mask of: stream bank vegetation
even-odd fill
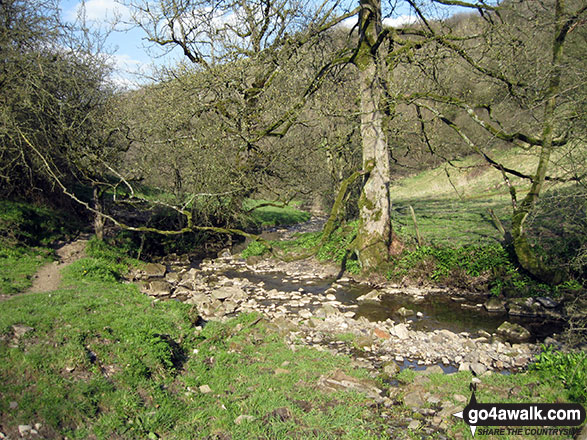
[[[55,258],[53,247],[82,231],[95,233],[86,257],[68,266],[61,290],[0,300],[0,427],[16,437],[18,424],[40,423],[39,432],[46,437],[103,438],[243,438],[250,435],[273,438],[411,438],[405,420],[413,413],[401,405],[382,408],[359,393],[323,393],[315,387],[319,377],[339,371],[365,381],[368,375],[347,357],[287,346],[270,324],[251,314],[200,328],[197,309],[175,302],[153,302],[123,280],[130,265],[170,253],[209,256],[245,237],[251,240],[243,257],[272,253],[285,258],[312,255],[338,263],[352,273],[388,278],[400,283],[435,283],[507,296],[559,296],[578,303],[578,315],[583,317],[587,263],[585,101],[585,5],[578,0],[430,1],[406,1],[413,18],[391,28],[383,19],[398,13],[390,4],[373,0],[354,2],[243,2],[237,3],[192,1],[126,1],[136,22],[156,47],[181,49],[186,59],[135,90],[120,90],[112,83],[103,38],[82,21],[64,23],[54,0],[5,0],[0,5],[0,293],[6,296],[25,291],[38,267]],[[545,350],[535,368],[523,374],[486,376],[487,387],[507,401],[566,400],[585,402],[585,356]],[[290,243],[257,240],[263,227],[306,221],[310,210],[332,213],[323,232],[303,234]],[[468,396],[469,372],[431,376],[429,385],[446,400],[456,393]],[[437,431],[462,436],[469,428],[452,419]],[[585,326],[573,324],[578,345],[584,344]],[[408,383],[419,373],[402,372],[399,379]],[[359,18],[351,30],[343,24],[350,16]],[[376,385],[389,390],[381,378]]]
[[[129,263],[125,253],[95,241],[88,247],[87,256],[66,268],[62,288],[51,293],[31,294],[0,302],[0,351],[3,361],[0,367],[0,391],[4,397],[0,403],[0,425],[4,434],[17,436],[17,425],[31,424],[44,437],[150,438],[187,439],[197,434],[199,438],[247,438],[251,435],[272,438],[362,439],[411,438],[417,432],[406,428],[415,413],[399,402],[412,386],[423,387],[444,402],[459,403],[454,396],[468,396],[471,373],[433,374],[417,379],[422,373],[406,369],[398,375],[399,387],[390,386],[384,377],[372,378],[368,371],[354,365],[350,357],[316,350],[300,345],[292,349],[284,340],[276,326],[259,315],[244,314],[224,322],[209,322],[202,328],[197,311],[190,305],[173,301],[159,302],[141,294],[135,285],[120,283],[117,279],[124,275]],[[534,368],[522,374],[484,376],[478,395],[480,401],[494,401],[498,395],[500,402],[568,401],[585,402],[585,356],[546,350]],[[363,393],[345,390],[325,392],[320,386],[320,378],[342,373],[357,381],[386,390],[395,405],[377,405]],[[461,421],[449,417],[440,431],[451,437],[465,433],[469,428]]]

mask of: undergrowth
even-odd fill
[[[572,352],[566,353],[554,350],[552,346],[547,347],[542,344],[542,352],[538,355],[534,364],[531,364],[530,369],[544,373],[545,377],[558,379],[563,383],[568,392],[570,400],[580,403],[587,403],[587,354],[584,352]]]
[[[32,277],[40,267],[53,259],[53,250],[49,248],[50,244],[59,239],[70,239],[76,231],[77,225],[75,219],[67,218],[65,214],[45,208],[23,203],[0,200],[0,294],[15,294],[25,290],[32,285]]]
[[[351,243],[356,235],[359,222],[355,221],[337,228],[330,236],[328,240],[320,246],[315,255],[319,261],[330,261],[341,265],[344,263],[347,271],[351,273],[356,274],[360,272],[359,262],[355,259],[355,255],[350,251]],[[286,241],[270,241],[271,245],[290,255],[302,254],[319,246],[322,238],[322,232],[300,233],[294,240]],[[241,253],[242,258],[247,258],[253,256],[261,256],[265,254],[269,251],[269,247],[264,243],[257,241],[252,241]]]

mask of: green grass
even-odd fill
[[[25,290],[32,285],[32,277],[42,265],[53,260],[53,251],[47,247],[55,240],[67,238],[72,236],[78,225],[75,218],[64,213],[23,203],[0,200],[0,294],[14,294]]]
[[[259,206],[270,202],[265,200],[258,200],[248,199],[243,204],[244,210],[250,210],[258,206],[258,207],[250,212],[250,216],[254,224],[265,227],[270,226],[281,226],[290,225],[307,221],[311,217],[310,213],[298,209],[301,202],[293,201],[286,206]]]
[[[0,303],[0,395],[0,424],[13,434],[19,424],[42,423],[45,437],[85,438],[94,435],[98,438],[190,438],[229,434],[234,438],[333,438],[364,439],[379,438],[385,427],[376,412],[369,412],[370,402],[361,394],[343,392],[326,395],[314,386],[320,375],[340,369],[364,379],[367,372],[351,368],[349,359],[305,348],[293,351],[253,315],[243,315],[224,324],[211,322],[201,332],[193,328],[198,313],[187,305],[175,302],[155,302],[140,293],[135,286],[114,282],[120,262],[95,255],[83,259],[65,269],[63,289],[55,292],[21,296]],[[26,325],[35,329],[18,339],[12,335],[12,325]],[[242,414],[253,416],[254,420],[238,425],[233,421]],[[208,385],[213,391],[208,394],[198,391],[201,385]],[[18,409],[9,409],[10,401],[18,402]],[[279,408],[287,408],[285,418],[279,416]]]
[[[503,238],[492,222],[488,209],[492,209],[507,230],[511,222],[511,202],[505,197],[489,197],[485,199],[466,199],[440,198],[434,199],[416,198],[397,200],[394,204],[392,221],[397,233],[405,243],[416,244],[416,231],[409,210],[409,206],[413,207],[421,236],[426,243],[434,245],[452,246],[452,247],[475,244],[494,244],[500,242]]]
[[[14,294],[24,291],[32,285],[32,277],[42,265],[52,261],[51,250],[43,248],[17,248],[10,246],[3,245],[0,240],[0,294]]]
[[[18,425],[42,423],[40,434],[45,438],[66,437],[73,439],[147,438],[184,439],[198,438],[339,439],[368,439],[389,438],[388,430],[414,414],[400,404],[389,408],[377,407],[361,393],[343,392],[324,393],[317,385],[319,378],[339,370],[357,378],[368,380],[368,371],[353,366],[350,358],[299,346],[294,351],[285,343],[276,326],[249,313],[224,322],[210,322],[202,329],[196,328],[197,310],[188,305],[173,301],[159,302],[139,293],[137,287],[117,281],[132,261],[118,250],[91,239],[88,249],[89,256],[67,267],[62,288],[54,292],[23,295],[0,302],[0,395],[0,424],[6,434],[16,437]],[[486,400],[550,402],[570,398],[561,378],[544,369],[521,375],[494,375],[482,381],[507,390],[520,386],[524,392],[493,395],[491,389],[479,396]],[[430,391],[450,400],[455,393],[466,394],[470,375],[460,373],[453,376],[431,376]],[[451,418],[448,422],[449,435],[467,432],[465,424]],[[34,329],[18,339],[13,332],[13,325],[25,325]],[[398,378],[410,385],[416,373],[403,371]],[[235,420],[243,414],[253,419],[236,425]],[[341,334],[337,339],[352,342],[352,334]],[[414,434],[400,427],[404,439]],[[202,392],[202,386],[208,386],[211,392]]]
[[[495,373],[481,377],[481,383],[477,386],[476,397],[478,403],[557,403],[574,401],[568,393],[561,389],[561,382],[552,374],[535,371],[527,371],[527,372],[505,375]],[[471,372],[460,372],[449,375],[441,374],[429,374],[429,380],[418,381],[418,377],[423,373],[403,370],[397,377],[405,383],[411,384],[418,382],[422,385],[411,385],[412,389],[421,389],[438,397],[444,403],[451,402],[459,410],[463,409],[466,404],[458,401],[454,396],[459,395],[469,399],[471,395],[469,388],[472,377]],[[450,416],[446,434],[448,438],[470,438],[470,427],[460,419]],[[506,436],[483,436],[484,439],[498,439],[511,440],[523,438],[534,438],[547,440],[552,437],[543,435],[537,437],[504,435]],[[559,436],[562,439],[572,437]]]
[[[138,292],[134,286],[79,277],[71,270],[66,278],[70,285],[49,294],[31,294],[0,303],[0,394],[0,422],[5,432],[15,433],[18,424],[41,423],[44,437],[66,436],[70,438],[155,438],[178,439],[229,437],[235,439],[263,438],[296,439],[365,439],[388,438],[387,428],[413,413],[400,405],[388,409],[376,408],[363,394],[344,392],[325,393],[315,386],[319,377],[339,369],[360,379],[368,378],[367,372],[352,366],[349,358],[302,347],[293,352],[269,323],[259,321],[257,315],[245,314],[224,323],[210,322],[200,331],[194,328],[196,313],[190,306],[175,302],[155,302]],[[482,379],[477,399],[484,402],[554,402],[568,399],[567,393],[556,377],[541,371],[505,376],[495,374]],[[452,375],[431,375],[425,390],[441,397],[443,402],[454,400],[454,394],[468,395],[469,372]],[[467,433],[468,427],[457,419],[448,418],[449,438]],[[35,329],[19,339],[13,338],[11,325],[24,324]],[[404,370],[399,376],[403,383],[411,384],[419,373]],[[252,420],[234,424],[239,415],[253,416]],[[199,390],[205,384],[212,390],[208,394]],[[8,408],[11,401],[19,403],[16,409]]]

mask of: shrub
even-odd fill
[[[248,258],[252,256],[260,256],[267,252],[270,248],[264,243],[256,240],[251,242],[250,242],[248,246],[241,253],[242,258]]]
[[[79,260],[73,263],[65,269],[68,278],[81,279],[85,279],[93,281],[112,282],[117,281],[128,271],[128,266],[124,264],[106,260],[106,259],[87,257]]]
[[[538,355],[535,363],[531,365],[531,369],[543,372],[548,377],[552,377],[560,380],[568,391],[569,397],[572,400],[579,403],[583,403],[587,402],[587,353],[581,352],[577,352],[565,353],[556,351],[550,346],[546,347],[542,345],[542,352]]]

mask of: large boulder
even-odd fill
[[[217,299],[220,300],[232,299],[234,301],[241,301],[247,298],[246,292],[239,287],[235,286],[222,286],[212,291],[212,296]]]
[[[357,301],[380,301],[381,297],[384,293],[383,291],[373,290],[368,293],[357,298]]]
[[[506,306],[509,315],[514,316],[529,317],[542,318],[561,319],[562,317],[560,313],[555,308],[559,305],[553,301],[546,298],[534,299],[536,298],[513,298],[507,302]]]
[[[149,286],[147,292],[151,296],[168,296],[171,292],[171,285],[167,282],[163,280],[156,280],[149,282]]]
[[[163,277],[164,276],[166,272],[166,268],[164,265],[156,263],[148,263],[143,270],[144,273],[147,278],[159,277]]]
[[[503,301],[495,297],[491,297],[485,302],[484,307],[489,313],[506,313],[506,310],[505,305]]]
[[[506,340],[510,342],[516,343],[525,342],[531,340],[532,336],[530,332],[519,324],[511,323],[506,321],[498,327],[497,332],[502,337]]]

